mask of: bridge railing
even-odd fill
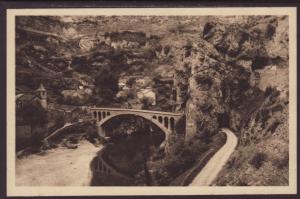
[[[128,112],[132,112],[145,113],[158,114],[172,116],[182,116],[185,114],[183,113],[168,112],[158,111],[144,110],[132,109],[116,108],[108,108],[94,107],[90,107],[90,110],[93,111],[101,110],[106,111],[113,111]]]

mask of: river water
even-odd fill
[[[102,151],[102,158],[111,166],[121,173],[133,179],[133,184],[137,178],[142,179],[142,184],[149,185],[151,184],[151,180],[149,174],[147,163],[148,161],[161,155],[163,155],[163,150],[159,147],[165,138],[164,133],[158,129],[148,124],[144,125],[146,123],[137,122],[135,124],[137,128],[131,129],[128,134],[128,129],[121,133],[119,128],[117,135],[112,136],[109,142]],[[107,176],[98,176],[92,181],[92,186],[120,186],[125,184],[118,181],[112,178],[105,180],[98,178],[107,178]],[[120,123],[119,126],[125,126]],[[126,184],[127,185],[134,185],[132,184]]]

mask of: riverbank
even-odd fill
[[[16,185],[19,186],[89,186],[91,181],[92,175],[90,168],[90,163],[97,154],[97,152],[104,147],[101,145],[97,147],[91,143],[86,140],[80,140],[76,149],[69,149],[65,147],[59,147],[54,149],[48,150],[43,153],[39,154],[33,154],[23,158],[16,159]]]

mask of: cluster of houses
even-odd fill
[[[64,80],[66,82],[68,89],[62,91],[61,93],[65,100],[67,98],[72,98],[85,99],[86,97],[91,95],[93,91],[93,80],[92,80],[88,77],[82,75],[78,73],[73,73],[73,77],[65,77]]]
[[[131,75],[133,76],[122,76],[119,80],[119,84],[118,82],[119,88],[119,92],[117,93],[117,97],[128,96],[128,93],[132,92],[134,96],[135,102],[135,104],[141,104],[143,99],[146,98],[150,101],[152,106],[156,105],[156,94],[154,90],[151,86],[151,79],[148,77],[136,75]],[[131,82],[131,83],[128,82],[132,81]]]
[[[140,47],[140,43],[138,42],[125,40],[125,39],[114,41],[108,36],[103,33],[96,35],[96,38],[84,37],[79,41],[79,46],[81,49],[88,50],[95,46],[95,44],[105,43],[107,46],[110,46],[115,49],[131,49]],[[150,43],[146,44],[149,45],[149,44]]]
[[[136,48],[140,46],[141,45],[137,42],[128,41],[124,40],[119,40],[121,41],[115,41],[109,42],[111,47],[113,47],[115,49],[122,49],[127,48],[131,49],[132,48]]]
[[[19,138],[30,137],[31,135],[31,126],[27,124],[25,124],[23,118],[19,115],[22,110],[27,106],[34,103],[39,103],[43,108],[47,110],[48,109],[47,96],[47,92],[42,83],[35,92],[17,92],[15,100],[16,108],[16,132],[16,137]]]
[[[27,105],[32,103],[35,102],[40,103],[43,108],[46,109],[47,109],[47,92],[43,84],[41,84],[38,89],[34,93],[30,92],[17,93],[16,98],[16,110],[18,111],[20,110]]]
[[[48,101],[47,92],[46,88],[41,83],[39,87],[36,91],[32,92],[17,92],[15,100],[16,106],[16,132],[17,132],[16,136],[24,138],[24,137],[28,137],[32,136],[31,133],[31,129],[30,125],[24,123],[23,119],[20,114],[26,106],[36,103],[40,104],[42,108],[46,110],[52,112],[50,111],[60,112],[64,115],[65,121],[66,122],[74,122],[71,120],[78,118],[79,115],[82,116],[82,113],[88,112],[88,107],[83,106],[77,107],[79,106],[64,105],[53,103]]]

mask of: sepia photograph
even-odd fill
[[[257,15],[254,8],[240,9],[224,9],[224,14],[216,9],[140,9],[135,12],[125,9],[30,9],[8,10],[7,36],[8,60],[7,90],[10,103],[8,108],[9,120],[7,133],[8,151],[8,189],[12,195],[27,194],[47,195],[45,191],[60,195],[66,190],[76,193],[81,189],[85,193],[92,190],[99,195],[118,187],[118,194],[129,188],[147,194],[217,194],[226,191],[230,194],[251,194],[266,193],[295,193],[296,187],[296,9],[290,8],[258,9]]]

